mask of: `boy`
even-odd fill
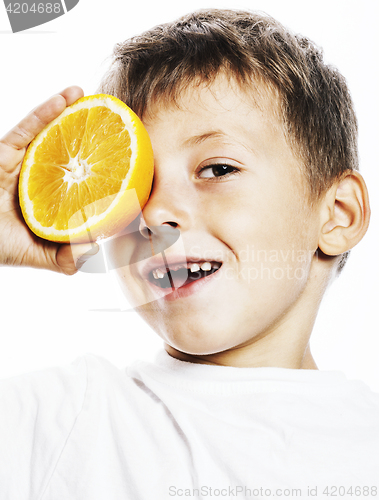
[[[361,383],[348,381],[341,372],[319,372],[308,344],[323,292],[344,266],[348,252],[366,233],[370,213],[366,185],[357,170],[356,120],[344,77],[323,63],[319,50],[307,39],[290,34],[270,17],[244,12],[210,10],[192,14],[116,46],[114,62],[99,90],[121,98],[140,115],[152,139],[155,161],[155,175],[151,196],[137,222],[142,239],[157,235],[162,227],[179,229],[181,242],[166,250],[166,262],[159,255],[142,261],[141,246],[135,243],[132,265],[118,268],[119,280],[129,300],[165,342],[155,364],[139,363],[122,373],[102,359],[87,355],[70,366],[19,377],[5,383],[1,393],[1,493],[5,499],[136,499],[221,496],[231,498],[358,496],[376,497],[379,479],[379,397]],[[38,108],[3,139],[1,152],[2,216],[2,263],[50,268],[72,275],[81,264],[89,246],[52,245],[31,236],[20,218],[16,202],[17,173],[26,145],[42,127],[83,94],[73,86]],[[110,257],[116,260],[122,249],[121,239],[115,239]]]

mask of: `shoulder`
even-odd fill
[[[66,365],[48,368],[5,379],[0,381],[0,481],[2,493],[9,499],[26,500],[38,498],[46,488],[68,447],[75,450],[74,457],[80,448],[75,448],[72,443],[80,445],[87,434],[91,436],[97,420],[108,414],[111,409],[116,414],[121,399],[130,411],[140,390],[125,370],[120,369],[104,358],[90,354],[86,354]]]
[[[86,355],[65,366],[44,369],[5,379],[0,381],[0,481],[9,498],[13,498],[13,492],[17,491],[19,500],[33,498],[40,492],[44,482],[55,465],[78,416],[82,409],[88,384],[88,373]]]
[[[349,399],[352,405],[356,404],[358,402],[363,406],[379,409],[379,393],[373,391],[369,385],[365,382],[361,380],[355,379],[347,379],[346,384],[346,395]],[[351,398],[357,398],[355,400]]]
[[[58,367],[53,367],[31,372],[5,379],[0,381],[0,398],[3,407],[7,408],[7,413],[11,413],[24,412],[28,407],[28,412],[45,407],[51,407],[55,404],[62,404],[64,400],[67,404],[69,398],[72,402],[70,408],[74,411],[79,408],[85,392],[87,384],[87,364],[85,356],[76,359],[76,360],[70,364]],[[3,405],[6,401],[6,406]]]
[[[101,356],[90,354],[84,354],[70,363],[65,365],[47,368],[0,380],[0,407],[7,410],[0,413],[0,422],[4,422],[4,419],[14,422],[18,419],[23,419],[34,414],[41,418],[45,415],[51,419],[52,414],[59,412],[61,420],[71,420],[77,416],[82,409],[85,400],[92,397],[94,391],[100,394],[112,387],[116,390],[121,384],[124,388],[130,379],[125,370],[120,369]]]
[[[372,416],[373,422],[379,429],[379,393],[373,391],[366,383],[362,381],[355,380],[351,382],[351,387],[352,389],[349,395],[349,406],[352,412],[356,412],[360,411],[366,417],[370,415]]]

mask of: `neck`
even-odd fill
[[[180,360],[194,363],[216,365],[223,366],[246,367],[278,367],[294,369],[304,369],[319,370],[312,356],[309,344],[306,347],[302,354],[293,352],[287,357],[282,356],[278,358],[272,356],[266,359],[261,356],[254,356],[245,352],[242,354],[238,348],[233,349],[224,352],[205,355],[190,354],[182,352],[165,343],[165,348],[168,354],[175,358]]]

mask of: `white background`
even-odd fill
[[[347,78],[355,103],[360,125],[360,144],[361,170],[369,187],[372,209],[371,226],[366,236],[353,252],[343,274],[331,287],[325,298],[313,333],[311,345],[316,362],[321,370],[343,370],[348,377],[363,380],[373,389],[379,393],[379,348],[378,291],[379,269],[378,262],[379,238],[378,107],[378,64],[377,9],[375,0],[319,0],[315,2],[300,0],[246,0],[235,3],[221,0],[204,3],[197,0],[168,1],[80,0],[79,4],[65,16],[23,33],[12,34],[2,1],[0,7],[0,43],[1,65],[0,92],[1,107],[0,120],[0,137],[33,107],[51,95],[71,84],[81,85],[86,95],[95,93],[101,76],[108,66],[107,59],[115,43],[160,23],[169,21],[194,9],[209,7],[262,10],[275,17],[292,30],[306,35],[323,47],[326,60],[336,65]],[[121,368],[137,358],[151,359],[162,342],[134,312],[115,313],[92,310],[97,309],[117,308],[121,305],[119,293],[111,276],[80,273],[72,277],[26,268],[13,269],[2,267],[0,271],[0,378],[53,365],[68,363],[87,351],[106,357]]]

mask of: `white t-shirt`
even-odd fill
[[[379,395],[372,392],[362,381],[348,381],[342,372],[275,368],[237,368],[195,364],[176,360],[162,350],[154,363],[139,362],[122,371],[98,356],[85,355],[68,366],[39,371],[0,382],[0,500],[164,500],[172,498],[272,498],[280,496],[291,498],[376,498],[379,494]]]

